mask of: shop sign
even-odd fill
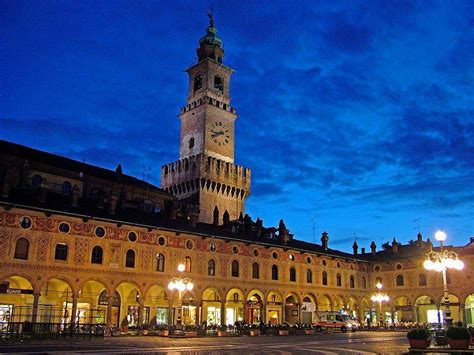
[[[0,288],[0,293],[9,294],[33,294],[33,290],[25,289],[4,288],[3,288],[4,287]]]

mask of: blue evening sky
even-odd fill
[[[214,1],[216,27],[227,51],[223,62],[236,70],[231,83],[232,102],[240,116],[236,124],[236,162],[252,169],[252,195],[247,202],[247,212],[255,219],[261,216],[266,226],[276,225],[282,217],[296,238],[313,241],[313,221],[317,242],[323,229],[330,233],[330,247],[350,250],[356,234],[360,248],[395,238],[403,243],[416,237],[418,218],[421,232],[431,238],[438,227],[447,231],[449,243],[465,245],[474,234],[474,1]],[[124,172],[159,184],[161,165],[178,159],[179,121],[176,116],[187,99],[187,75],[182,71],[196,62],[195,49],[208,24],[206,14],[210,1],[36,1],[0,0],[0,138],[113,169],[121,162]]]

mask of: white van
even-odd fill
[[[354,332],[358,329],[359,323],[351,318],[347,315],[341,314],[337,312],[315,311],[315,321],[313,324],[317,331],[321,332],[323,328],[332,328],[339,329],[343,332],[346,332],[348,330]]]

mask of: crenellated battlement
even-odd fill
[[[162,187],[165,188],[182,182],[191,181],[197,179],[203,179],[233,187],[237,187],[245,191],[247,195],[250,193],[251,169],[247,168],[209,156],[198,154],[162,166],[161,171],[161,177]]]
[[[182,107],[180,111],[180,115],[195,108],[207,103],[226,111],[230,112],[235,115],[237,115],[237,108],[233,107],[228,104],[221,101],[215,98],[213,98],[209,96],[205,96],[203,97],[195,100],[185,106]]]

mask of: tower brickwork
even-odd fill
[[[235,121],[237,117],[237,110],[230,105],[230,80],[233,70],[222,63],[224,52],[221,39],[217,35],[212,16],[210,16],[210,24],[206,31],[206,35],[200,39],[197,51],[198,62],[186,70],[189,76],[189,85],[187,105],[181,109],[179,116],[181,121],[180,140],[180,160],[163,166],[161,173],[161,186],[181,200],[187,200],[194,204],[198,203],[200,207],[199,220],[206,223],[213,223],[217,206],[219,215],[218,222],[222,224],[223,216],[226,211],[231,219],[237,219],[245,209],[245,199],[250,195],[250,169],[234,164],[235,128]]]

